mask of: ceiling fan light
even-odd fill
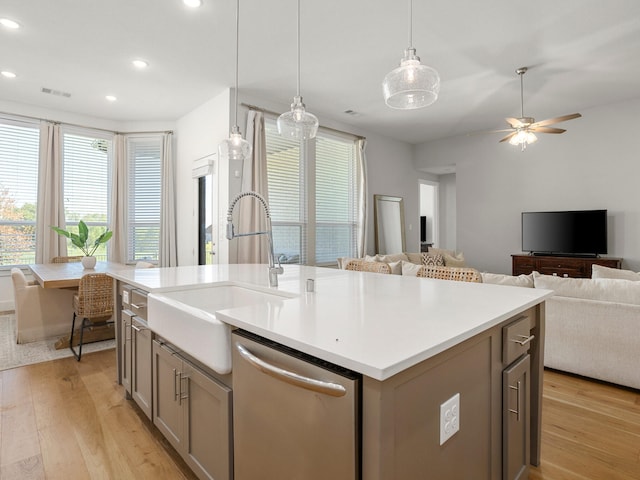
[[[421,64],[414,48],[408,48],[399,66],[386,75],[382,84],[385,103],[392,108],[405,110],[422,108],[433,104],[438,98],[440,87],[440,77],[436,70],[428,66]]]
[[[537,141],[537,136],[533,133],[529,131],[523,130],[519,130],[509,141],[510,144],[515,146],[520,145],[526,145],[531,144]]]
[[[301,96],[295,96],[291,106],[291,110],[280,115],[277,120],[277,126],[279,134],[283,136],[304,140],[315,138],[318,130],[319,122],[316,116],[306,111]]]

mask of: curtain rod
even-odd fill
[[[173,130],[157,131],[149,131],[127,132],[121,132],[102,128],[83,125],[69,123],[43,118],[19,114],[15,114],[7,112],[0,112],[0,115],[5,115],[13,117],[20,117],[26,119],[51,122],[51,123],[75,127],[83,128],[117,134],[141,134],[164,133],[169,133],[173,134]]]
[[[244,103],[244,102],[240,104],[245,107],[273,115],[277,117],[281,115],[280,114],[267,109],[263,108],[250,104]],[[348,132],[324,126],[320,126],[319,128],[340,134],[347,134],[352,136],[356,138],[365,140],[366,137]]]

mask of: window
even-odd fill
[[[321,128],[315,140],[302,144],[278,134],[275,118],[266,117],[265,122],[269,200],[271,210],[275,252],[281,263],[292,263],[325,265],[334,263],[339,256],[356,256],[357,248],[359,186],[360,182],[360,170],[357,163],[355,138],[345,134],[332,133]]]
[[[159,260],[160,217],[161,207],[161,175],[162,171],[161,156],[161,149],[162,141],[161,137],[129,137],[128,142],[128,198],[127,202],[128,262],[135,262],[139,260],[155,261]]]
[[[12,122],[8,120],[0,120],[0,266],[21,265],[35,262],[35,239],[39,149],[39,128],[37,124],[25,122]]]
[[[77,131],[63,133],[63,191],[66,228],[77,233],[77,227],[79,220],[83,220],[89,228],[89,242],[105,232],[109,224],[110,174],[112,142],[110,136],[99,136]],[[103,244],[95,251],[95,256],[100,260],[107,260],[107,245]],[[68,241],[68,255],[82,255],[82,252]]]

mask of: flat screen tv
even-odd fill
[[[548,255],[596,256],[607,253],[607,210],[583,210],[579,211],[524,212],[522,212],[522,250],[533,254]]]

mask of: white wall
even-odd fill
[[[222,196],[228,196],[228,167],[217,160],[217,145],[229,135],[229,113],[230,91],[228,90],[213,98],[177,120],[177,136],[176,185],[177,205],[176,209],[178,236],[178,265],[194,265],[198,263],[197,248],[198,235],[197,214],[198,203],[197,180],[193,179],[191,174],[194,161],[210,155],[216,155],[216,175],[218,179],[218,193]],[[218,258],[226,259],[226,241],[216,241]],[[227,202],[223,202],[222,207],[226,208]]]
[[[456,247],[463,251],[469,264],[483,271],[511,273],[511,254],[521,252],[521,211],[551,210],[607,209],[609,215],[608,256],[623,257],[623,268],[640,270],[640,169],[634,132],[640,104],[639,100],[583,110],[583,117],[560,125],[568,131],[561,135],[539,135],[539,141],[523,152],[508,144],[498,144],[499,135],[482,135],[450,138],[418,145],[415,151],[416,168],[429,168],[434,166],[455,165],[456,213]]]

